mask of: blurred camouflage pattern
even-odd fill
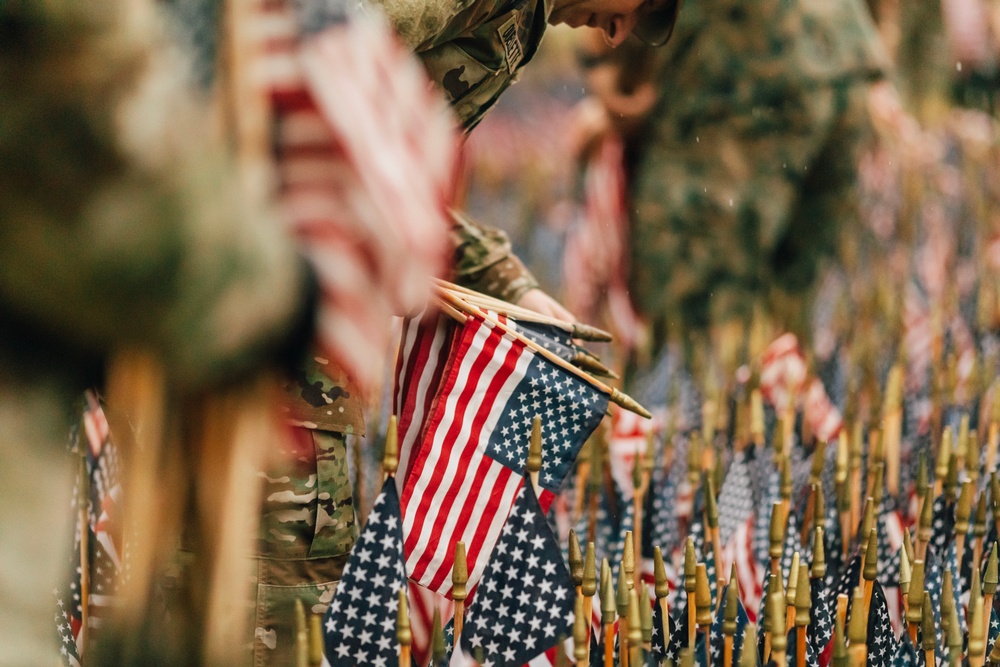
[[[807,329],[805,307],[822,258],[834,252],[838,235],[857,218],[856,154],[868,132],[867,83],[882,74],[885,62],[874,28],[860,0],[768,0],[752,3],[739,0],[686,4],[657,81],[661,93],[634,162],[631,277],[632,296],[641,312],[651,319],[659,337],[668,321],[696,329],[735,319],[748,321],[755,303],[766,303],[783,323],[804,336]]]

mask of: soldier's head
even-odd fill
[[[631,32],[648,44],[659,46],[665,43],[670,37],[682,0],[555,0],[548,22],[554,25],[564,23],[572,27],[588,26],[601,29],[609,45],[616,46],[622,43]]]

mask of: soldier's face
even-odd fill
[[[655,0],[556,0],[548,22],[554,25],[563,23],[575,28],[585,26],[601,29],[609,46],[616,46],[624,41],[631,32],[641,16]]]

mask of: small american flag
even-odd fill
[[[485,662],[496,667],[519,667],[561,644],[561,638],[572,635],[574,617],[575,587],[562,558],[559,546],[543,515],[532,485],[522,478],[522,484],[496,547],[494,555],[484,574],[475,600],[467,612],[461,640],[462,652],[474,656],[481,651]]]
[[[808,629],[808,638],[821,665],[827,665],[832,655],[832,641],[834,633],[834,600],[828,595],[825,579],[810,579],[811,611],[812,620]]]
[[[390,477],[385,483],[370,512],[359,540],[353,550],[324,621],[324,639],[326,658],[332,667],[353,667],[360,665],[387,667],[397,660],[396,624],[398,607],[398,592],[406,587],[398,497],[394,481]]]
[[[869,610],[867,629],[868,663],[869,667],[888,667],[896,648],[896,640],[893,633],[887,601],[882,586],[875,580],[873,587]]]
[[[890,663],[892,667],[916,667],[924,663],[922,656],[918,658],[918,654],[916,649],[910,639],[908,633],[903,632],[897,644],[895,652]]]
[[[96,395],[88,390],[82,420],[86,442],[86,478],[77,478],[77,491],[74,495],[73,508],[76,519],[72,569],[67,583],[56,591],[57,611],[55,618],[60,643],[60,653],[65,664],[79,666],[84,647],[99,634],[103,621],[115,604],[119,579],[124,573],[123,535],[120,529],[122,490],[120,482],[120,456],[116,447],[109,437],[108,423]],[[84,533],[87,538],[88,572],[83,572],[80,555]],[[85,574],[89,585],[86,607],[86,628],[84,624],[83,583]],[[85,503],[86,526],[81,521],[80,501]],[[80,489],[88,490],[87,497],[81,499]]]
[[[466,543],[470,588],[479,581],[522,482],[533,416],[541,415],[543,441],[540,502],[545,512],[571,468],[582,445],[605,414],[610,396],[557,366],[480,317],[471,315],[456,335],[450,359],[401,495],[408,573],[419,584],[444,595],[450,595],[454,544],[459,541]]]

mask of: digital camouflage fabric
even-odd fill
[[[656,324],[679,319],[696,329],[718,320],[747,317],[755,301],[763,297],[798,297],[811,288],[820,258],[833,252],[839,229],[857,217],[855,154],[867,134],[866,84],[882,72],[883,60],[871,22],[859,0],[768,0],[750,3],[743,0],[686,3],[656,80],[660,95],[633,163],[631,289],[638,308]]]

